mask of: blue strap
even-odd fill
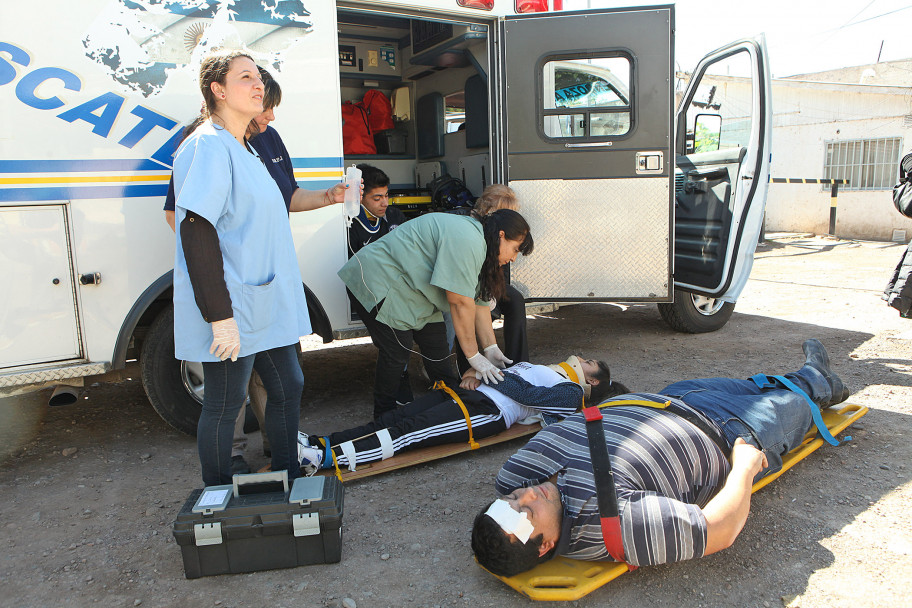
[[[321,466],[321,469],[332,469],[334,465],[334,459],[330,443],[330,437],[326,436],[322,438],[321,437],[320,442],[323,443],[324,453]]]
[[[783,376],[776,375],[771,377],[780,382],[789,390],[802,396],[811,408],[811,412],[814,423],[821,437],[828,443],[833,446],[838,446],[840,442],[832,436],[822,418],[820,409],[805,392],[792,382]],[[763,374],[759,374],[751,378],[757,383],[756,377]],[[770,377],[765,377],[768,383]]]
[[[755,383],[759,389],[771,389],[776,387],[774,382],[770,381],[769,377],[761,373],[759,373],[749,378],[749,379]]]

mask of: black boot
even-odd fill
[[[804,342],[802,349],[806,356],[806,364],[821,373],[824,377],[831,389],[832,397],[828,402],[821,404],[821,408],[826,408],[841,403],[847,399],[850,393],[849,389],[845,386],[841,379],[830,369],[830,362],[828,354],[826,350],[820,341],[816,339],[809,339]]]

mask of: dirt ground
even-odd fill
[[[907,607],[912,587],[912,530],[906,513],[912,500],[912,322],[901,319],[878,298],[902,250],[900,245],[778,234],[759,247],[752,276],[729,324],[719,332],[701,335],[675,334],[662,323],[655,305],[574,304],[529,321],[532,362],[551,363],[573,352],[609,360],[615,377],[634,389],[657,390],[677,379],[794,371],[803,361],[800,345],[806,337],[818,337],[829,348],[835,369],[852,389],[851,400],[872,410],[850,432],[854,439],[840,448],[825,446],[754,497],[747,526],[732,548],[704,559],[635,571],[568,605],[821,607],[844,606]],[[2,425],[3,444],[14,452],[0,467],[0,606],[355,606],[360,607],[527,606],[530,601],[479,569],[472,560],[468,539],[472,518],[491,495],[494,474],[522,440],[345,485],[342,563],[186,580],[170,524],[190,490],[200,485],[195,440],[170,429],[152,410],[138,380],[88,387],[77,406],[36,409]],[[364,342],[306,353],[301,428],[309,432],[323,432],[359,423],[369,418],[374,349]],[[258,435],[252,438],[249,459],[255,467],[265,464]],[[35,439],[27,435],[42,416]]]

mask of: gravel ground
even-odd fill
[[[615,377],[634,389],[655,390],[678,379],[792,371],[804,361],[799,345],[806,337],[818,337],[830,350],[834,368],[852,389],[851,401],[872,409],[850,432],[854,440],[838,448],[825,446],[754,497],[747,526],[732,548],[701,560],[637,570],[568,605],[679,606],[907,606],[912,588],[912,531],[905,513],[912,498],[909,438],[912,434],[912,322],[900,319],[878,296],[903,248],[896,244],[837,240],[807,235],[777,234],[759,248],[751,279],[728,326],[713,334],[685,335],[672,332],[662,322],[654,305],[573,305],[534,318],[529,325],[532,361],[550,364],[574,352],[609,360]],[[0,604],[10,606],[340,606],[351,607],[527,606],[529,601],[479,569],[473,562],[467,540],[473,516],[492,495],[493,476],[522,440],[346,485],[342,563],[186,581],[170,525],[190,490],[200,485],[195,440],[170,429],[150,408],[138,379],[118,383],[87,387],[77,406],[1,413],[0,440],[12,454],[0,466]],[[374,350],[362,341],[306,353],[302,429],[319,433],[359,423],[369,418]],[[249,459],[254,467],[264,465],[259,436],[252,436]]]

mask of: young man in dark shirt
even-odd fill
[[[367,164],[360,164],[356,167],[362,171],[363,191],[359,215],[353,219],[348,231],[348,256],[352,257],[365,246],[376,241],[406,221],[404,214],[397,208],[389,206],[389,178],[382,170]],[[396,397],[397,405],[411,402],[413,398],[407,369],[402,371],[400,382]],[[370,323],[370,316],[364,311],[355,297],[349,292],[349,299],[354,313],[365,323]]]
[[[467,371],[458,387],[433,391],[366,424],[320,437],[298,433],[298,454],[304,474],[310,475],[320,468],[328,469],[334,466],[346,466],[353,472],[358,465],[385,459],[408,450],[452,443],[470,442],[495,435],[518,423],[537,417],[548,423],[571,415],[581,407],[584,401],[594,403],[629,390],[622,384],[612,380],[608,363],[571,355],[565,362],[547,366],[521,362],[504,369],[504,380],[496,385],[487,385],[476,378],[474,368]]]
[[[360,213],[352,222],[348,235],[349,258],[366,245],[377,240],[403,223],[406,219],[403,213],[395,207],[389,207],[389,177],[381,170],[368,164],[361,164],[356,167],[362,171],[363,191]]]

